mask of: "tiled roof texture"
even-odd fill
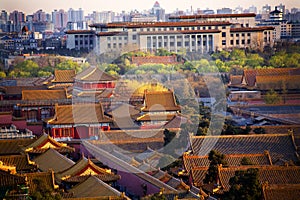
[[[117,78],[110,75],[96,67],[89,67],[83,70],[83,71],[76,75],[75,80],[76,81],[95,81],[99,82],[104,81],[113,81],[117,80]]]
[[[269,185],[271,184],[266,184],[262,186],[263,192],[263,194],[264,200],[280,200],[284,199],[293,200],[299,200],[300,194],[300,184],[286,184],[278,185],[280,184],[275,184]]]
[[[65,90],[23,90],[22,93],[22,100],[53,100],[68,99],[67,94]]]
[[[258,154],[265,151],[269,151],[270,155],[272,159],[272,163],[276,163],[280,159],[288,161],[292,161],[296,162],[298,159],[295,153],[296,150],[291,135],[287,134],[264,134],[260,135],[254,134],[256,135],[247,135],[217,136],[191,136],[191,143],[194,155],[207,155],[210,150],[214,150],[218,151],[223,154]]]
[[[7,165],[14,166],[16,167],[17,172],[22,172],[35,171],[37,168],[36,164],[32,163],[29,159],[28,155],[26,154],[22,155],[14,155],[4,156],[0,156],[0,161]]]
[[[133,140],[138,139],[144,139],[144,140],[153,138],[160,139],[164,137],[163,134],[164,129],[160,129],[156,130],[119,130],[105,131],[100,133],[98,141],[91,141],[96,143],[104,141],[104,142],[108,141],[109,142],[120,141],[120,142]]]
[[[16,139],[12,140],[8,139],[9,140],[0,140],[0,155],[18,155],[22,153],[23,153],[23,148],[28,145],[34,142],[37,139]]]
[[[69,168],[75,164],[75,162],[74,162],[65,156],[61,154],[55,150],[51,148],[50,148],[42,154],[35,158],[34,159],[33,161],[37,164],[38,164],[38,167],[41,171],[46,172],[50,170],[50,169],[54,171],[55,173]]]
[[[156,115],[152,115],[148,113],[148,114],[143,115],[137,118],[137,121],[169,121],[175,117],[175,114],[164,114]]]
[[[9,172],[4,171],[0,170],[0,186],[1,188],[6,187],[17,187],[17,185],[21,185],[26,183],[26,181],[25,177],[24,177],[17,175],[10,174]]]
[[[225,159],[229,167],[230,166],[242,166],[241,162],[243,158],[247,158],[251,163],[252,165],[256,165],[260,166],[265,165],[272,165],[268,152],[264,152],[266,153],[258,154],[237,154],[225,155]],[[210,163],[208,156],[204,156],[192,155],[184,154],[183,157],[183,161],[185,168],[189,173],[191,169],[195,167],[208,167]]]
[[[112,174],[100,174],[98,175],[92,175],[94,176],[101,180],[101,181],[106,182],[111,182],[119,180],[121,178],[120,175]],[[73,176],[64,180],[64,182],[68,182],[77,183],[83,182],[85,180],[90,177],[90,175],[87,175],[83,176]]]
[[[47,89],[47,86],[43,86],[45,85],[41,86],[4,86],[5,90],[5,94],[8,95],[22,95],[22,91],[25,90],[40,90]]]
[[[73,197],[81,198],[94,197],[105,196],[109,198],[107,199],[111,199],[109,197],[121,196],[121,193],[107,184],[102,181],[96,177],[95,176],[91,176],[83,182],[78,184],[68,191],[69,193],[73,193],[74,194]]]
[[[222,191],[228,191],[230,187],[229,182],[230,178],[234,176],[236,171],[240,170],[244,171],[251,168],[257,168],[259,173],[259,180],[261,184],[268,182],[270,184],[300,184],[300,166],[238,166],[236,167],[219,167],[219,179],[222,186],[223,187]],[[199,187],[203,185],[203,181],[207,172],[208,167],[194,167],[191,172],[194,184]]]
[[[27,183],[27,184],[29,187],[29,193],[31,193],[31,194],[35,191],[38,186],[35,182],[35,180],[39,180],[42,181],[48,186],[53,189],[57,189],[58,187],[59,186],[55,185],[54,175],[53,171],[48,171],[50,172],[42,172],[30,173],[22,174],[22,176],[26,177]]]
[[[58,83],[73,83],[74,81],[74,77],[75,79],[76,74],[75,70],[55,70],[54,73],[55,79],[51,82]]]
[[[101,103],[97,103],[99,104],[84,104],[62,105],[56,105],[55,108],[55,116],[51,119],[47,121],[50,124],[67,124],[94,123],[105,123],[112,122],[112,119],[104,115],[104,112]]]
[[[144,98],[145,104],[143,108],[141,108],[141,110],[146,112],[153,111],[178,111],[180,110],[180,106],[177,105],[175,100],[174,93],[171,91],[157,91],[155,92],[145,91]]]
[[[294,68],[276,68],[270,69],[266,68],[268,69],[248,69],[244,70],[243,78],[244,78],[246,84],[250,87],[254,87],[256,82],[256,76],[279,76],[290,75],[292,71],[293,73]]]
[[[66,147],[68,146],[64,143],[58,142],[48,135],[47,134],[43,134],[40,136],[34,141],[25,147],[26,150],[30,149],[29,151],[31,151],[31,149],[38,149],[44,148],[45,149],[52,148],[59,149],[63,147],[68,148],[74,151],[74,149],[70,147]]]
[[[300,89],[300,75],[283,75],[279,76],[256,76],[256,83],[258,88],[261,89],[265,90],[274,89],[274,90],[278,89],[282,89],[284,87],[287,89]]]
[[[69,168],[65,169],[65,170],[58,173],[56,173],[56,177],[60,180],[66,177],[78,176],[85,171],[82,171],[89,168],[93,169],[93,171],[99,175],[106,174],[106,175],[113,174],[108,172],[105,169],[101,168],[94,164],[91,160],[84,157],[81,158],[81,159],[72,166]]]
[[[238,85],[242,83],[242,80],[243,76],[241,75],[230,75],[230,85]]]
[[[300,184],[300,167],[298,166],[262,166],[245,166],[241,167],[242,166],[238,167],[221,168],[219,173],[220,181],[223,185],[224,187],[224,191],[228,191],[230,187],[229,183],[229,179],[235,175],[235,171],[240,170],[246,170],[250,168],[256,168],[258,169],[259,179],[260,183],[264,183],[268,182],[268,184]]]

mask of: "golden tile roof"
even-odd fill
[[[56,178],[58,178],[60,180],[64,180],[74,176],[78,176],[95,175],[110,175],[110,174],[114,175],[111,171],[97,166],[91,160],[84,157],[83,156],[80,160],[70,167],[66,169],[63,171],[56,173]]]
[[[22,93],[22,100],[57,100],[66,99],[68,98],[66,90],[23,90]]]
[[[75,186],[67,192],[72,193],[73,193],[73,198],[82,198],[103,197],[103,196],[108,198],[106,199],[111,199],[110,197],[114,198],[115,197],[120,197],[121,195],[121,193],[107,184],[102,181],[96,177],[94,176],[90,176],[89,178]]]
[[[175,99],[174,94],[172,91],[159,91],[151,92],[145,91],[144,96],[144,107],[141,108],[141,110],[146,112],[153,111],[178,111],[180,110],[180,106],[178,106]]]
[[[54,149],[50,148],[40,155],[33,160],[38,166],[38,167],[41,171],[46,172],[50,170],[51,168],[55,173],[57,172],[65,170],[69,168],[75,164],[75,162],[74,162]],[[50,160],[51,162],[48,161]]]
[[[84,124],[97,123],[107,123],[112,122],[112,119],[104,115],[104,112],[101,104],[97,104],[84,104],[62,105],[57,105],[56,103],[55,110],[55,115],[52,119],[48,120],[47,119],[47,123],[52,124],[79,124],[86,123]]]
[[[0,156],[0,162],[1,160],[4,164],[14,166],[16,167],[17,172],[35,171],[37,169],[37,165],[33,162],[29,160],[29,158],[28,154],[23,154],[25,155],[14,155],[4,156]]]
[[[108,81],[113,81],[117,80],[117,78],[112,76],[101,70],[97,67],[88,67],[78,74],[77,73],[76,78],[75,76],[76,81],[91,81],[95,82]]]
[[[55,79],[51,81],[55,83],[73,83],[74,81],[75,76],[76,74],[75,70],[55,70],[54,73]]]

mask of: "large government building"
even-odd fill
[[[97,53],[101,54],[105,52],[125,50],[129,48],[130,50],[138,49],[148,51],[153,51],[162,48],[173,52],[177,52],[184,49],[188,52],[194,52],[207,53],[219,50],[234,48],[232,47],[244,48],[248,47],[253,48],[262,48],[268,45],[273,46],[273,27],[263,26],[255,26],[255,14],[250,13],[248,14],[229,14],[197,15],[170,17],[170,22],[127,22],[117,23],[95,24],[90,25],[92,30],[67,31],[67,49],[95,49]]]

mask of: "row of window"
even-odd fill
[[[241,44],[242,45],[249,44],[247,45],[251,44],[251,40],[250,39],[246,40],[242,39],[244,40],[235,40],[235,44],[234,45],[234,40],[230,40],[230,45],[233,45],[231,46],[236,45],[240,45]],[[226,40],[222,40],[222,44],[223,46],[227,45]]]
[[[217,29],[220,27],[218,26],[194,26],[190,27],[167,27],[161,28],[163,27],[153,28],[138,28],[140,29],[134,28],[131,30],[134,32],[139,32],[137,31],[141,32],[148,31],[146,32],[155,31],[174,31],[179,30],[177,31],[186,30],[206,30]],[[226,26],[222,26],[222,29],[226,29]]]

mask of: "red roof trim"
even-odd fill
[[[232,28],[231,27],[230,32],[254,32],[261,31],[270,30],[274,30],[274,27],[266,26],[262,26],[264,27],[255,27],[247,28],[249,27],[241,28]]]
[[[241,14],[211,14],[189,15],[173,16],[169,17],[169,19],[191,19],[208,18],[227,18],[232,17],[230,18],[235,17],[235,18],[238,17],[254,17],[257,15],[254,13],[243,13]]]
[[[230,25],[233,23],[222,21],[214,21],[212,22],[128,22],[116,23],[98,24],[94,24],[90,25],[90,27],[101,28],[134,28],[153,27],[180,27],[185,26],[183,27],[192,26],[207,26],[226,25]]]

